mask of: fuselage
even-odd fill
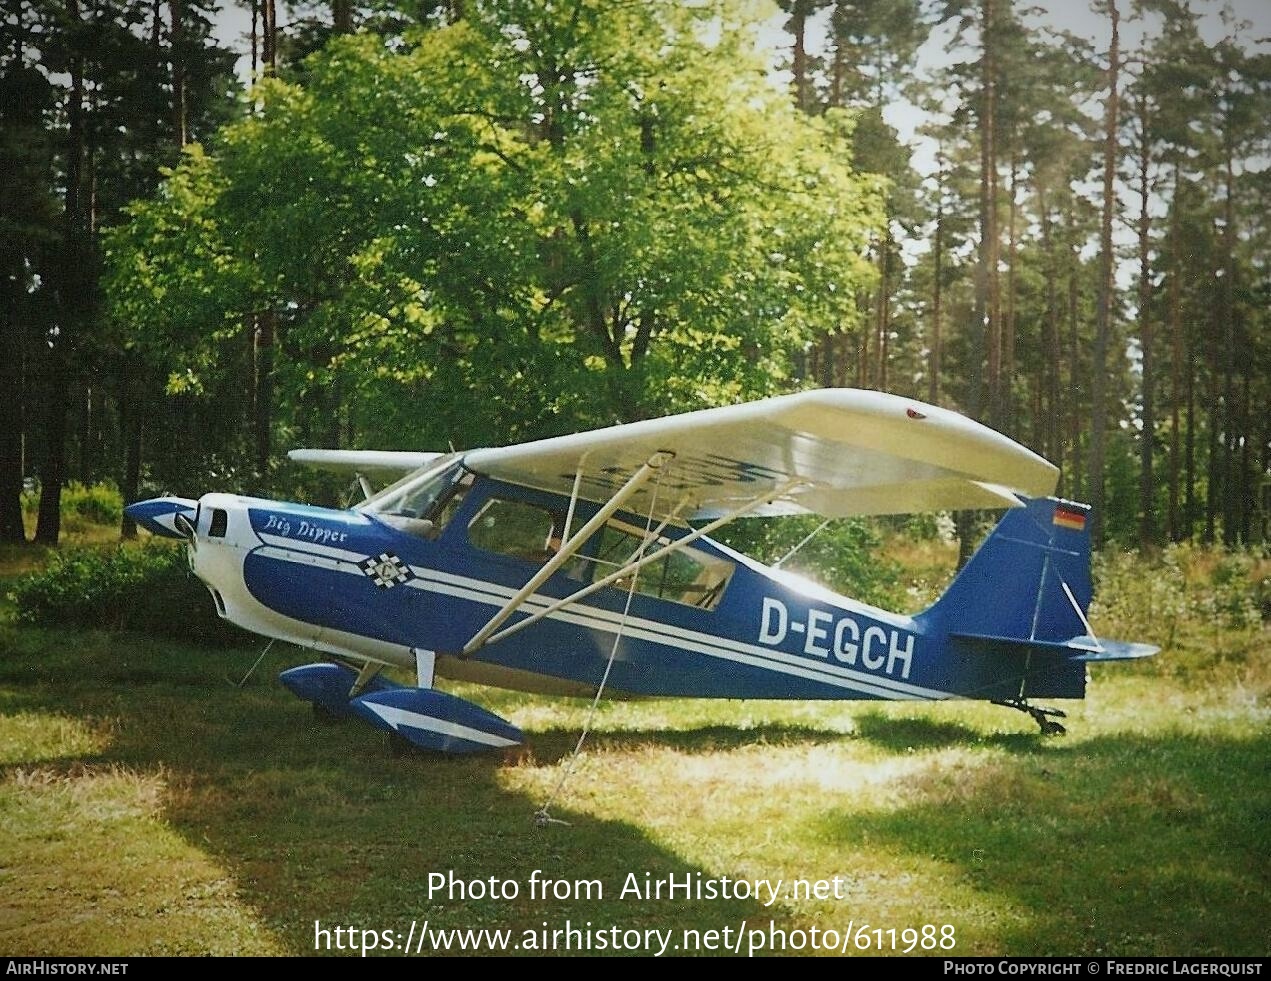
[[[572,515],[568,498],[474,474],[454,462],[396,491],[391,489],[353,510],[334,510],[227,494],[207,494],[199,500],[189,547],[192,570],[208,585],[220,615],[253,632],[342,657],[413,667],[419,650],[436,652],[437,674],[504,687],[561,694],[592,694],[613,657],[606,691],[609,695],[805,699],[1017,698],[1022,685],[1019,663],[959,645],[931,612],[912,617],[879,610],[765,566],[703,537],[635,571],[587,595],[508,636],[462,654],[464,647],[597,508],[579,501]],[[619,512],[523,603],[507,623],[514,624],[603,578],[644,549],[666,546],[692,533],[686,526],[653,529],[645,516]],[[1081,690],[1051,692],[1058,697],[1080,697]]]

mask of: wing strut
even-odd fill
[[[569,507],[566,516],[564,529],[562,535],[562,542],[569,540],[581,484],[584,472],[584,462],[580,459],[575,475],[573,486],[571,491]]]
[[[465,645],[459,656],[467,657],[485,644],[488,639],[521,605],[540,586],[568,561],[589,538],[646,482],[674,457],[674,453],[659,451],[652,454],[648,459],[590,520],[562,545],[558,551]]]
[[[638,575],[633,575],[628,585],[626,601],[621,619],[613,640],[609,657],[589,709],[584,725],[569,761],[556,786],[543,805],[534,815],[535,824],[542,827],[552,823],[568,824],[568,822],[552,817],[550,813],[550,807],[572,773],[592,724],[597,706],[605,688],[624,633],[627,617],[636,588]],[[655,482],[645,525],[645,535],[634,557],[638,558],[651,541],[656,539],[656,533],[649,534],[656,508],[659,482]]]
[[[601,579],[534,613],[488,638],[487,643],[494,643],[507,637],[570,604],[580,600],[674,551],[681,549],[701,537],[767,502],[775,500],[805,482],[795,479],[748,501],[715,520],[685,536],[642,556],[639,549],[632,561]],[[510,614],[512,610],[508,609],[523,600],[518,593],[504,609]],[[471,642],[463,653],[467,654],[476,649]],[[526,598],[530,594],[523,590]]]

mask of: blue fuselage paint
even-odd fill
[[[468,660],[510,669],[506,677],[539,676],[595,687],[621,633],[608,684],[613,694],[768,699],[892,699],[1082,697],[1085,669],[1057,662],[1045,671],[1030,668],[1028,684],[1020,656],[954,640],[940,617],[895,615],[801,582],[701,537],[692,547],[735,566],[714,608],[706,609],[637,592],[628,597],[626,582],[603,588],[512,635],[477,649]],[[565,514],[567,499],[478,476],[436,537],[397,527],[379,515],[209,494],[200,508],[198,550],[229,549],[237,560],[214,563],[203,554],[194,567],[213,589],[228,596],[244,589],[251,602],[229,605],[228,618],[241,608],[243,626],[301,642],[408,664],[411,648],[454,654],[461,649],[542,564],[478,548],[469,539],[469,525],[491,497],[517,500]],[[509,624],[585,586],[566,566],[538,589]],[[230,510],[229,533],[219,540],[205,536],[213,504]],[[579,528],[596,507],[580,503],[574,526]],[[631,526],[644,528],[644,517],[617,515]],[[668,527],[663,535],[673,540],[689,532]]]

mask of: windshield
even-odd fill
[[[439,458],[426,467],[407,476],[379,492],[361,504],[359,510],[382,515],[392,515],[410,518],[426,518],[438,500],[455,482],[465,472],[461,464],[461,454],[453,453]]]

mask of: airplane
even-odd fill
[[[357,717],[389,733],[390,743],[449,753],[500,750],[525,742],[523,731],[481,706],[434,687],[439,676],[516,690],[572,696],[854,700],[984,700],[1029,714],[1044,734],[1062,734],[1064,712],[1034,700],[1084,698],[1089,664],[1151,656],[1157,647],[1097,638],[1086,617],[1091,597],[1089,506],[1055,498],[1058,468],[1018,443],[953,411],[873,390],[819,389],[508,446],[445,453],[304,449],[288,454],[297,463],[355,474],[365,499],[345,511],[218,492],[191,499],[167,496],[131,504],[126,513],[155,534],[186,539],[190,567],[209,589],[219,615],[248,630],[332,657],[281,672],[280,682],[324,717]],[[935,604],[912,617],[878,609],[741,554],[707,537],[737,517],[814,513],[829,518],[957,509],[1006,509],[1006,514]],[[414,671],[414,686],[392,683],[382,672],[391,665]]]

